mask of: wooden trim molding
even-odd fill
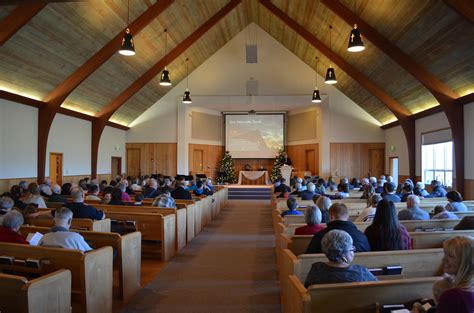
[[[460,15],[467,19],[470,23],[474,23],[474,7],[470,1],[462,0],[444,0],[445,3]]]
[[[409,171],[413,178],[415,173],[415,125],[414,121],[409,118],[410,112],[404,106],[394,99],[380,87],[370,80],[361,72],[333,51],[306,29],[273,4],[268,0],[259,0],[259,2],[277,17],[281,19],[287,26],[291,28],[303,38],[322,53],[331,59],[334,63],[366,89],[382,102],[399,120],[405,134],[408,146],[409,158]]]
[[[28,4],[24,4],[20,5],[14,9],[11,13],[0,22],[0,47],[4,44],[18,31],[25,25],[38,13],[45,7],[47,3],[43,1],[35,1],[35,3]]]

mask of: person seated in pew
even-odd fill
[[[134,191],[130,186],[129,180],[131,180],[131,177],[129,176],[128,175],[127,179],[122,179],[122,181],[121,181],[125,186],[125,190],[126,194],[130,196],[135,195],[135,193]]]
[[[419,208],[419,206],[420,200],[418,196],[414,195],[409,195],[407,198],[407,208],[402,210],[398,212],[398,219],[401,220],[429,220],[430,218],[429,213],[424,210]]]
[[[48,198],[48,202],[60,203],[64,203],[68,202],[68,200],[65,196],[61,195],[61,188],[58,184],[54,184],[51,188],[52,193]]]
[[[105,188],[109,187],[108,182],[106,180],[102,180],[100,183],[99,187],[101,192],[102,192],[106,189]]]
[[[290,193],[291,196],[300,197],[302,192],[306,189],[306,187],[302,185],[302,179],[298,177],[296,180],[295,187],[294,191]]]
[[[173,182],[171,177],[164,177],[162,181],[162,183],[159,189],[161,193],[168,191],[171,193],[175,188],[173,185]]]
[[[412,184],[408,183],[405,183],[403,187],[402,194],[400,198],[401,198],[401,202],[406,202],[409,195],[414,195],[414,191],[413,193],[414,188]]]
[[[176,204],[174,199],[171,196],[169,191],[166,191],[166,192],[155,198],[152,204],[152,206],[154,206],[166,208],[176,208]]]
[[[320,195],[324,195],[326,193],[326,189],[325,187],[326,183],[323,178],[319,178],[317,181],[315,188],[315,193],[319,194]]]
[[[143,195],[146,197],[144,198],[155,198],[161,194],[162,194],[162,192],[159,188],[158,190],[158,181],[157,183],[156,179],[150,179],[149,182],[149,186],[145,191]]]
[[[383,198],[379,195],[375,194],[369,199],[368,200],[369,205],[368,207],[363,209],[361,213],[359,214],[355,220],[355,222],[372,222],[375,216],[376,212],[377,205],[382,199]]]
[[[207,178],[205,181],[204,186],[205,189],[210,190],[210,191],[212,195],[215,191],[215,188],[212,183],[212,179],[211,178]]]
[[[319,284],[343,283],[352,282],[356,282],[377,281],[377,278],[364,266],[355,264],[351,264],[354,259],[354,252],[357,251],[353,244],[353,240],[350,234],[342,230],[335,229],[326,233],[321,241],[322,251],[326,256],[329,262],[317,262],[313,264],[305,280],[304,284],[307,289],[310,285]]]
[[[443,187],[440,182],[436,180],[432,180],[430,186],[431,184],[432,191],[428,197],[427,195],[427,198],[444,197],[446,197],[447,192],[446,191]]]
[[[7,213],[11,212],[12,209],[14,205],[14,202],[12,198],[6,196],[2,196],[0,199],[0,226],[2,223],[4,218]]]
[[[47,178],[45,178],[42,184],[39,185],[40,195],[44,197],[48,197],[51,196],[52,192],[51,187],[52,184],[51,179]]]
[[[408,250],[412,249],[411,239],[406,228],[399,223],[395,206],[393,202],[385,200],[382,200],[377,204],[377,208],[374,219],[371,225],[366,228],[365,233],[369,241],[372,251]]]
[[[21,199],[24,203],[29,204],[37,204],[39,209],[40,208],[47,208],[46,204],[43,198],[40,194],[40,192],[38,184],[34,183],[30,183],[28,186],[28,195]]]
[[[140,182],[139,178],[136,178],[132,179],[131,189],[135,192],[142,192],[142,190],[143,190],[141,185]]]
[[[350,192],[349,188],[349,184],[347,183],[343,183],[339,188],[338,186],[338,190],[335,195],[335,196],[340,199],[347,198],[350,196],[349,192]]]
[[[353,189],[358,188],[360,188],[360,182],[358,178],[354,177],[351,181],[351,183],[350,183]]]
[[[199,179],[196,183],[195,188],[193,191],[193,192],[196,196],[200,196],[204,194],[204,189],[203,182],[200,180]]]
[[[89,188],[88,193],[85,199],[86,201],[91,200],[96,201],[100,201],[103,199],[99,197],[99,186],[95,185],[91,185]]]
[[[329,217],[330,221],[325,229],[315,234],[312,239],[305,253],[322,253],[322,248],[321,243],[324,235],[332,230],[336,229],[343,230],[351,236],[355,246],[358,252],[363,252],[372,251],[368,240],[364,233],[358,230],[356,226],[349,220],[349,213],[347,208],[345,204],[341,203],[334,203],[329,210]]]
[[[133,205],[129,202],[127,203],[122,200],[122,196],[123,192],[119,189],[118,188],[114,188],[111,195],[111,199],[108,204],[111,205],[117,205],[121,206],[126,205]]]
[[[171,196],[173,199],[192,200],[192,196],[190,192],[186,190],[185,189],[185,184],[184,177],[183,179],[176,182],[176,188],[171,192]]]
[[[375,193],[375,188],[369,184],[365,184],[362,188],[362,194],[360,198],[361,199],[370,199]]]
[[[18,185],[20,187],[21,191],[21,197],[23,197],[27,196],[28,192],[28,182],[26,181],[20,181]]]
[[[462,218],[462,220],[452,229],[457,230],[470,230],[474,229],[474,216],[466,216]]]
[[[24,244],[29,245],[28,241],[21,235],[18,232],[21,226],[24,222],[23,216],[19,211],[13,210],[4,215],[2,223],[0,227],[0,242],[13,243]]]
[[[377,187],[375,189],[375,193],[378,193],[379,194],[383,192],[383,188],[385,183],[384,180],[380,179],[378,179],[377,183]]]
[[[333,191],[337,190],[337,185],[333,177],[331,176],[328,177],[327,186],[325,186],[331,190],[329,191]]]
[[[56,210],[54,218],[54,222],[55,226],[52,227],[47,234],[46,234],[39,240],[38,246],[51,247],[58,247],[68,249],[76,249],[85,252],[93,249],[86,243],[84,239],[79,233],[70,231],[70,228],[73,216],[73,212],[65,207],[61,207]]]
[[[112,193],[114,190],[114,188],[110,186],[109,186],[105,188],[103,192],[102,201],[101,200],[100,204],[109,204],[110,200],[111,202],[111,197]]]
[[[395,193],[394,184],[388,182],[384,184],[383,196],[382,194],[383,199],[394,202],[395,203],[401,202],[401,198]]]
[[[312,200],[315,194],[315,187],[314,183],[310,182],[306,185],[306,190],[302,192],[301,193],[300,197],[301,195],[302,200]]]
[[[287,215],[302,215],[304,214],[296,209],[299,207],[296,198],[292,197],[289,197],[286,202],[287,204],[288,210],[285,211],[281,213],[282,218],[283,217]]]
[[[121,192],[121,200],[124,202],[132,202],[132,201],[129,194],[126,192],[128,183],[126,183],[123,181],[122,181],[117,184],[116,189],[120,190]]]
[[[299,227],[295,229],[295,235],[313,235],[318,232],[325,228],[325,226],[321,225],[321,221],[322,215],[320,210],[314,205],[309,205],[306,210],[304,214],[305,216],[305,221],[307,225]]]
[[[457,236],[446,240],[443,244],[444,255],[443,260],[443,270],[445,274],[444,278],[433,285],[433,295],[437,304],[435,309],[436,313],[470,313],[474,312],[474,279],[473,275],[474,269],[473,263],[474,257],[474,238],[465,236]],[[417,310],[412,310],[412,312],[421,312]]]
[[[15,207],[21,210],[25,209],[28,205],[22,201],[21,200],[22,190],[20,186],[18,185],[13,185],[10,190],[10,197],[13,199],[14,203],[14,207]]]
[[[72,185],[71,183],[64,183],[61,188],[61,194],[67,196],[71,195],[71,191]]]
[[[72,211],[74,218],[88,218],[94,220],[101,220],[105,218],[105,213],[102,211],[95,208],[84,203],[84,191],[80,187],[76,187],[71,190],[72,202],[69,202],[63,205]]]
[[[458,216],[454,213],[447,211],[445,207],[441,205],[437,205],[434,209],[434,215],[430,218],[433,219],[458,219]]]
[[[429,196],[429,193],[425,190],[425,186],[423,182],[417,182],[413,191],[415,195],[419,196],[420,197],[425,197]]]
[[[329,208],[331,207],[332,203],[331,199],[325,196],[320,196],[317,194],[313,197],[313,201],[318,208],[320,209],[322,216],[321,224],[322,223],[328,223],[329,221]]]
[[[451,212],[465,212],[469,210],[463,202],[462,203],[463,199],[461,195],[458,191],[453,190],[448,192],[447,191],[446,197],[448,201],[448,204],[446,205],[446,209]]]
[[[280,184],[274,188],[274,193],[280,193],[280,195],[284,194],[285,193],[290,193],[291,191],[290,187],[286,184],[286,179],[284,178],[280,178],[279,181]]]

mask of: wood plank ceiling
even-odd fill
[[[49,3],[0,48],[0,89],[41,100],[114,37],[127,24],[127,0],[105,0],[99,1]],[[461,96],[474,91],[474,26],[441,0],[339,0],[342,4],[359,16],[386,38]],[[137,55],[129,58],[115,54],[77,87],[63,103],[63,107],[95,115],[105,106],[165,55],[163,28],[168,28],[167,53],[227,4],[229,0],[176,0],[158,17],[134,37]],[[332,49],[373,82],[375,82],[413,114],[437,105],[436,99],[422,84],[366,39],[366,51],[352,54],[346,50],[351,26],[335,14],[320,1],[306,0],[271,0],[273,4],[306,29],[326,45],[330,44],[328,25],[332,25]],[[331,61],[255,0],[245,0],[168,66],[174,85],[186,77],[186,58],[190,59],[189,68],[190,72],[200,65],[251,22],[257,24],[315,70],[315,56],[320,58],[318,73],[323,76]],[[336,87],[384,125],[396,119],[391,111],[373,95],[340,69],[335,67],[338,78]],[[160,87],[156,76],[112,115],[112,121],[127,125],[167,93],[169,88]],[[135,20],[157,0],[130,0],[130,21]],[[12,12],[16,6],[0,6],[0,22]]]

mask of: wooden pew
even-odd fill
[[[196,204],[194,203],[189,204],[181,203],[176,203],[177,208],[179,209],[186,208],[186,224],[187,222],[186,231],[186,242],[189,243],[195,236],[195,222],[196,216],[195,218],[196,210]]]
[[[291,275],[289,278],[289,283],[284,286],[285,292],[288,296],[288,310],[282,312],[287,313],[299,313],[320,312],[343,313],[368,313],[376,312],[376,304],[401,304],[423,298],[432,298],[432,286],[439,279],[438,277],[414,278],[391,280],[372,282],[325,284],[310,286],[307,290],[296,276]]]
[[[4,274],[0,273],[0,312],[35,313],[71,313],[71,272],[68,270],[59,270],[29,281],[21,276]]]
[[[422,277],[440,276],[442,273],[442,260],[444,253],[442,249],[425,249],[419,250],[380,252],[362,252],[356,254],[353,263],[362,265],[368,268],[380,268],[397,265],[402,267],[402,275],[384,276],[379,277],[381,280]],[[288,295],[284,293],[287,289],[289,282],[288,276],[292,275],[296,276],[301,283],[304,283],[313,263],[320,262],[327,262],[328,260],[324,254],[303,254],[297,257],[289,249],[284,249],[281,256],[281,261],[279,270],[280,284],[282,287],[282,304],[285,309],[284,311],[288,311]]]
[[[94,231],[99,232],[111,232],[111,220],[108,218],[101,220],[97,220],[78,218],[73,218],[71,225],[71,229],[84,230]],[[54,220],[50,218],[28,218],[25,220],[25,224],[28,224],[41,227],[50,227],[54,226]]]
[[[200,233],[202,229],[202,222],[204,213],[203,202],[201,201],[187,200],[177,199],[175,200],[177,206],[194,204],[194,235],[193,237]]]
[[[140,290],[141,286],[141,232],[134,232],[123,235],[116,233],[95,232],[87,231],[76,231],[82,235],[88,244],[95,249],[108,246],[112,247],[116,254],[114,258],[114,267],[118,272],[118,278],[119,294],[121,299],[126,302]],[[48,232],[50,228],[31,226],[21,226],[20,233],[25,237],[30,233],[38,232],[44,234]]]
[[[176,227],[175,231],[176,241],[176,250],[179,251],[186,246],[187,240],[187,215],[186,208],[177,209],[175,208],[164,208],[152,206],[132,206],[110,205],[102,205],[104,204],[95,206],[99,209],[102,210],[107,214],[112,212],[117,213],[125,213],[129,212],[140,213],[153,213],[162,214],[163,216],[170,215],[174,215],[176,220]]]
[[[31,246],[8,243],[0,243],[0,251],[2,251],[2,255],[15,257],[15,259],[25,260],[29,258],[49,261],[45,266],[49,273],[61,269],[71,270],[72,278],[72,299],[79,302],[79,306],[73,306],[73,312],[102,313],[112,313],[112,287],[113,265],[112,263],[113,251],[111,247],[105,247],[85,253],[77,250]],[[0,269],[13,269],[9,265],[0,265]],[[37,269],[28,269],[28,271],[35,271]],[[18,266],[13,268],[18,270]]]
[[[175,255],[176,239],[176,219],[174,215],[169,215],[163,216],[162,214],[152,213],[144,213],[126,212],[122,213],[116,212],[108,212],[107,214],[109,218],[120,221],[136,221],[136,230],[142,233],[142,240],[158,241],[161,249],[160,254],[162,260],[168,262]]]

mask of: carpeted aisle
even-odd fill
[[[122,313],[141,312],[197,312],[201,313],[224,312],[228,313],[241,312],[281,312],[274,247],[274,242],[269,201],[230,200],[219,216],[215,219],[178,255],[164,268],[152,282],[138,293],[127,306],[123,307]]]

